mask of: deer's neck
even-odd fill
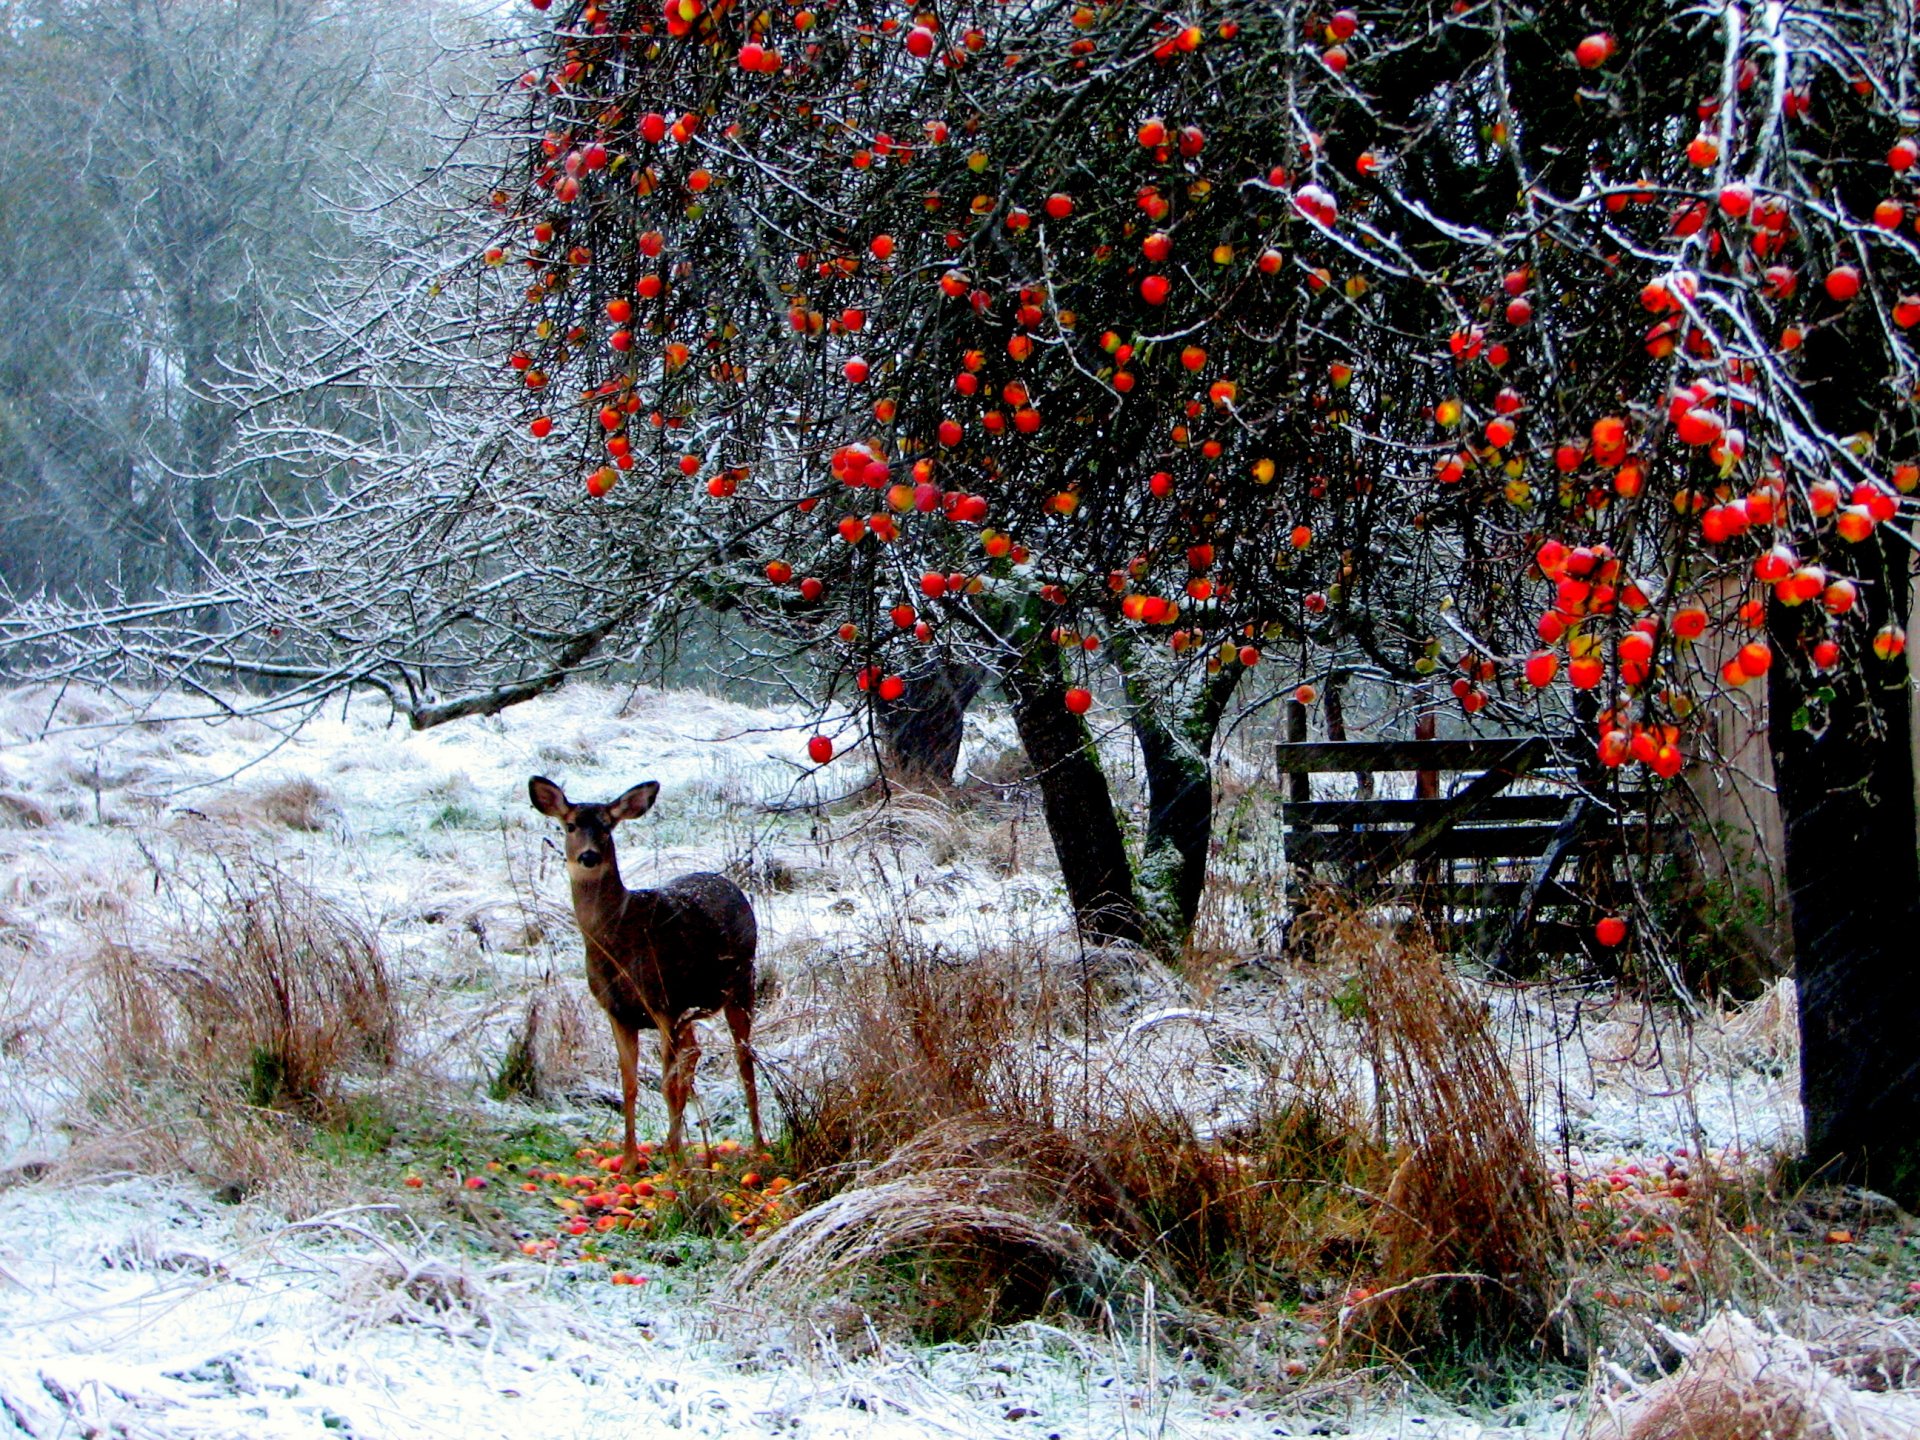
[[[605,863],[591,872],[575,871],[571,877],[571,892],[576,919],[583,933],[590,937],[611,933],[618,925],[631,896],[620,876],[617,864],[610,856]]]

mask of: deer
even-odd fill
[[[565,857],[575,918],[584,941],[588,988],[611,1022],[619,1058],[624,1134],[621,1173],[640,1167],[635,1131],[639,1031],[655,1029],[661,1037],[661,1086],[669,1117],[667,1149],[674,1162],[681,1156],[684,1109],[692,1093],[699,1048],[693,1022],[722,1011],[731,1032],[757,1150],[764,1150],[751,1039],[757,924],[750,900],[732,880],[711,871],[682,875],[655,889],[627,889],[618,867],[614,831],[620,823],[640,818],[654,806],[660,787],[656,780],[635,785],[610,802],[574,804],[557,783],[538,775],[528,781],[532,807],[564,825]]]

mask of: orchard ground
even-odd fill
[[[1899,1326],[1920,1301],[1920,1234],[1910,1219],[1862,1192],[1769,1192],[1767,1178],[1798,1141],[1792,990],[1779,984],[1750,1006],[1695,1014],[1600,985],[1494,987],[1463,965],[1575,1216],[1581,1300],[1613,1317],[1588,1368],[1455,1375],[1321,1364],[1317,1346],[1350,1298],[1331,1277],[1248,1314],[1268,1373],[1203,1355],[1146,1289],[938,1344],[828,1296],[766,1304],[728,1284],[743,1255],[810,1202],[809,1178],[750,1150],[727,1042],[709,1025],[696,1102],[699,1170],[651,1173],[617,1195],[600,1162],[617,1127],[613,1046],[588,997],[551,824],[527,806],[526,777],[550,774],[578,798],[606,798],[642,778],[662,781],[660,805],[618,836],[630,886],[708,867],[735,875],[755,900],[768,975],[755,1041],[774,1079],[799,1076],[860,957],[889,938],[960,959],[1015,943],[1084,991],[1080,1046],[1108,1072],[1167,1087],[1203,1132],[1230,1139],[1256,1103],[1248,1054],[1287,1047],[1305,973],[1277,948],[1264,734],[1241,732],[1221,765],[1228,810],[1200,932],[1211,944],[1183,971],[1078,950],[1036,798],[1023,783],[1010,721],[983,706],[970,719],[958,790],[876,803],[859,747],[818,769],[804,759],[810,718],[692,693],[576,686],[494,717],[413,734],[370,702],[335,707],[286,734],[259,720],[169,719],[189,703],[29,689],[0,700],[0,1435],[218,1436],[616,1433],[1115,1436],[1579,1434],[1595,1397],[1647,1379],[1674,1358],[1663,1329],[1697,1329],[1720,1301],[1769,1306],[1804,1333],[1871,1318]],[[378,939],[398,1020],[383,1069],[345,1073],[323,1117],[240,1105],[245,1145],[206,1114],[130,1100],[128,1073],[102,1052],[114,959],[177,941],[209,876],[266,872],[320,897]],[[1753,1196],[1729,1234],[1741,1280],[1711,1291],[1683,1219],[1705,1171]],[[1335,1009],[1328,1033],[1363,1091],[1368,1060]],[[642,1126],[658,1136],[663,1108],[643,1062]],[[1120,728],[1105,759],[1124,789],[1133,764]]]

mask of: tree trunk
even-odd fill
[[[201,328],[206,322],[189,301],[181,306],[182,324],[188,331],[182,350],[187,369],[185,394],[181,399],[182,467],[188,492],[179,561],[187,584],[202,585],[222,541],[221,501],[232,506],[237,498],[224,488],[218,470],[233,415],[208,392],[218,370],[217,350],[211,339],[202,337]]]
[[[1003,676],[1023,746],[1036,771],[1047,822],[1070,901],[1083,935],[1099,943],[1143,944],[1148,931],[1135,890],[1124,833],[1086,723],[1065,707],[1066,688],[1056,647],[1040,645],[1009,668]]]
[[[878,716],[891,757],[902,771],[952,784],[956,776],[966,712],[982,685],[978,670],[936,659],[904,673],[906,689],[900,700],[879,706]]]
[[[1770,737],[1785,828],[1785,864],[1798,999],[1807,1166],[1822,1178],[1866,1183],[1911,1204],[1920,1198],[1920,968],[1914,964],[1914,936],[1920,932],[1920,859],[1916,859],[1911,695],[1905,661],[1880,662],[1864,644],[1860,673],[1831,676],[1832,700],[1802,695],[1794,662],[1806,618],[1774,603],[1771,620],[1778,657],[1770,674]],[[1867,613],[1860,639],[1885,624],[1902,622],[1908,593],[1906,556],[1889,540],[1852,547]]]
[[[1347,672],[1336,670],[1329,674],[1326,681],[1324,699],[1327,734],[1330,741],[1343,742],[1349,739],[1345,722],[1343,692],[1347,677]],[[1362,771],[1354,773],[1356,799],[1368,800],[1375,797],[1375,778],[1372,772]]]
[[[1142,751],[1148,787],[1148,822],[1137,876],[1140,899],[1158,946],[1172,950],[1190,933],[1202,895],[1210,847],[1213,812],[1211,750],[1219,724],[1242,670],[1230,665],[1174,706],[1129,685],[1131,724]]]
[[[1860,603],[1845,625],[1846,660],[1830,674],[1812,672],[1805,658],[1807,644],[1828,632],[1820,607],[1769,604],[1768,627],[1776,657],[1769,671],[1768,727],[1784,829],[1786,883],[1798,1000],[1807,1167],[1822,1178],[1865,1182],[1910,1204],[1920,1200],[1920,971],[1914,964],[1914,936],[1920,932],[1920,866],[1916,838],[1911,686],[1904,658],[1886,662],[1875,657],[1868,639],[1884,625],[1905,625],[1910,603],[1910,552],[1884,530],[1859,545],[1830,541],[1830,553],[1808,556],[1859,582]],[[1872,379],[1884,357],[1880,329],[1853,311],[1835,311],[1830,322],[1811,327],[1803,361],[1805,393],[1817,424],[1830,436],[1872,433],[1885,424]],[[1870,207],[1875,191],[1856,178],[1844,203]]]

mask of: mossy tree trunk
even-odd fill
[[[898,701],[880,706],[877,713],[887,746],[896,765],[906,772],[952,784],[956,776],[966,711],[983,686],[980,672],[972,666],[937,658],[904,673],[906,691]]]
[[[1146,944],[1152,933],[1139,898],[1125,833],[1086,721],[1065,707],[1066,683],[1057,646],[1032,645],[1002,673],[1023,747],[1036,772],[1045,815],[1070,901],[1084,936],[1099,943]]]
[[[1166,693],[1132,668],[1133,655],[1122,649],[1114,654],[1126,673],[1130,724],[1141,748],[1148,791],[1148,816],[1137,873],[1137,890],[1154,938],[1160,948],[1176,949],[1191,931],[1202,895],[1211,842],[1214,803],[1212,753],[1217,730],[1243,670],[1235,664]]]

